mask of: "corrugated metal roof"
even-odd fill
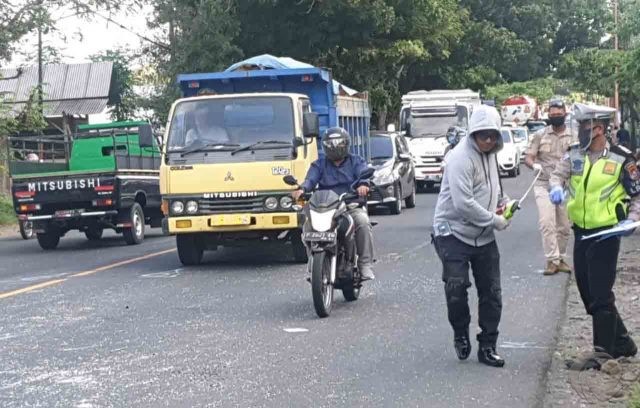
[[[110,88],[113,64],[109,62],[99,62],[95,63],[75,64],[60,64],[44,65],[43,70],[44,111],[45,115],[60,116],[63,111],[68,114],[90,114],[102,112],[106,106]],[[17,112],[21,110],[33,89],[37,86],[38,71],[36,66],[23,68],[19,76],[17,69],[0,69],[0,94],[4,103],[12,104],[12,111]]]
[[[44,102],[43,107],[43,113],[45,117],[58,116],[62,116],[63,113],[68,114],[91,114],[103,112],[107,106],[108,98],[99,98],[97,99],[85,99],[61,101],[54,101]],[[11,105],[11,108],[14,114],[17,114],[24,109],[27,103],[16,103]]]

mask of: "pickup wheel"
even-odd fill
[[[182,264],[186,266],[190,266],[199,265],[202,261],[204,249],[199,237],[195,234],[178,234],[176,237],[176,241],[178,256]]]
[[[91,227],[84,231],[86,238],[90,241],[97,241],[101,239],[103,234],[103,228],[99,227]]]
[[[125,242],[129,245],[133,245],[140,244],[144,240],[145,228],[145,222],[144,213],[142,207],[138,203],[134,203],[130,209],[129,218],[129,222],[131,222],[131,227],[123,228],[123,235]]]
[[[37,240],[39,244],[43,250],[51,250],[56,249],[59,243],[61,235],[55,230],[50,230],[44,233],[37,233]]]

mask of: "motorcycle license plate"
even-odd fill
[[[78,216],[85,210],[79,209],[72,209],[70,210],[61,210],[55,211],[54,216],[56,218],[66,218]]]
[[[247,214],[231,215],[225,214],[223,215],[217,215],[209,219],[212,226],[234,226],[251,225],[251,216]]]
[[[302,239],[305,241],[318,242],[334,242],[337,237],[337,232],[327,231],[329,232],[307,232],[303,233]]]

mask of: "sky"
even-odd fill
[[[56,11],[53,17],[56,24],[56,31],[44,36],[43,41],[45,45],[51,46],[59,50],[61,54],[61,63],[75,63],[88,62],[91,55],[110,49],[121,47],[135,49],[140,46],[140,38],[134,34],[102,18],[96,16],[89,21],[79,18],[70,10]],[[103,12],[99,14],[111,18],[126,27],[137,33],[144,34],[148,31],[146,27],[146,16],[150,11],[146,9],[139,13],[131,14],[124,12],[113,14]],[[19,53],[14,54],[10,66],[36,65],[37,35],[33,33],[22,40],[19,47],[22,51],[32,54],[32,58],[27,58]]]

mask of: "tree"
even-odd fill
[[[111,108],[110,115],[113,120],[122,121],[134,118],[138,104],[137,96],[134,92],[135,78],[130,66],[131,58],[125,54],[123,50],[109,50],[101,54],[92,56],[92,61],[97,62],[107,61],[113,63],[112,77],[108,105]]]

